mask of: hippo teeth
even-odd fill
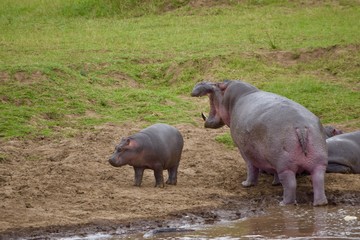
[[[206,115],[203,113],[201,113],[201,115],[204,121],[208,120],[207,119]]]

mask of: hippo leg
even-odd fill
[[[277,186],[281,184],[279,178],[278,174],[276,173],[275,172],[272,184],[273,186]]]
[[[248,187],[256,185],[258,180],[259,170],[259,169],[254,166],[249,161],[245,161],[247,162],[247,177],[246,181],[243,181],[242,184],[244,187]]]
[[[328,163],[328,165],[326,171],[328,173],[345,173],[343,174],[353,173],[352,169],[349,167],[344,165],[333,163]]]
[[[177,183],[177,175],[178,165],[172,168],[168,169],[168,181],[167,179],[166,184],[172,185],[176,185]]]
[[[134,167],[135,175],[135,186],[139,186],[141,185],[143,176],[144,168],[142,168]]]
[[[162,167],[160,168],[161,167],[154,169],[154,173],[156,184],[155,182],[155,187],[162,187],[163,189],[164,185],[163,173],[163,169]]]
[[[324,181],[325,175],[325,171],[326,167],[324,166],[318,166],[312,171],[311,175],[313,188],[314,196],[314,200],[313,205],[316,206],[326,205],[328,203],[327,199],[325,195]]]
[[[284,191],[283,195],[283,199],[280,205],[295,204],[296,204],[296,187],[297,185],[296,180],[296,176],[294,172],[290,170],[286,170],[278,174],[281,185],[282,184]]]

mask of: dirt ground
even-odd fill
[[[271,186],[272,176],[261,174],[259,183],[256,187],[244,188],[240,184],[246,177],[245,164],[237,151],[215,141],[215,136],[228,132],[226,127],[216,130],[203,128],[200,118],[197,126],[189,124],[176,125],[184,137],[185,143],[178,175],[178,185],[161,188],[154,188],[154,176],[151,170],[145,170],[142,187],[133,186],[134,173],[132,167],[113,168],[107,160],[112,153],[115,145],[121,137],[130,135],[141,129],[143,125],[134,123],[120,124],[106,124],[71,138],[44,138],[33,140],[0,141],[0,239],[15,239],[21,237],[28,239],[38,239],[79,235],[102,231],[112,234],[127,234],[156,228],[180,225],[184,223],[205,223],[210,224],[221,219],[237,219],[265,211],[267,207],[277,205],[282,197],[282,186]],[[360,206],[360,175],[326,174],[326,192],[330,205],[349,205]],[[298,180],[297,198],[299,204],[309,205],[312,201],[312,188],[309,176],[300,176]]]

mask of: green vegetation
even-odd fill
[[[228,133],[224,133],[226,134],[219,135],[215,137],[215,140],[225,145],[229,148],[233,148],[236,147],[236,146],[233,141],[230,134]]]
[[[349,123],[351,128],[360,128],[360,41],[359,37],[360,2],[353,0],[336,0],[310,1],[267,1],[263,0],[231,1],[220,5],[215,1],[208,1],[208,5],[203,6],[195,1],[183,0],[126,1],[104,0],[56,0],[52,1],[36,0],[2,0],[0,6],[0,136],[6,138],[18,137],[49,136],[55,133],[68,134],[107,122],[142,121],[149,123],[159,122],[176,123],[194,123],[200,111],[206,110],[207,106],[199,106],[197,100],[188,96],[195,83],[203,80],[242,79],[255,85],[262,89],[284,95],[304,105],[320,117],[324,123]]]

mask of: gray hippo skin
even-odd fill
[[[337,129],[332,126],[324,126],[325,133],[327,138],[328,138],[338,135],[339,135],[344,133],[342,131]]]
[[[177,172],[183,148],[183,138],[179,131],[174,127],[164,124],[155,124],[137,133],[128,137],[122,139],[120,143],[116,146],[115,151],[108,161],[113,167],[120,167],[127,164],[134,167],[135,175],[135,186],[140,186],[142,181],[143,173],[145,169],[153,169],[156,182],[155,187],[164,187],[163,170],[168,170],[169,177],[166,183],[170,185],[177,185]]]
[[[326,141],[328,148],[328,164],[326,172],[331,173],[353,173],[360,174],[360,131],[356,131],[335,136],[327,139]]]
[[[197,84],[192,91],[192,96],[197,97],[208,95],[210,100],[210,113],[205,122],[205,128],[219,128],[226,124],[230,128],[231,136],[247,165],[247,180],[241,183],[245,187],[256,185],[258,180],[259,170],[263,170],[269,173],[273,173],[280,181],[284,190],[281,205],[296,203],[296,173],[307,172],[311,174],[314,196],[314,206],[327,204],[324,187],[324,179],[327,163],[327,149],[325,141],[325,131],[318,118],[304,107],[284,97],[272,93],[261,91],[255,87],[245,82],[228,80],[221,83],[202,82]]]

